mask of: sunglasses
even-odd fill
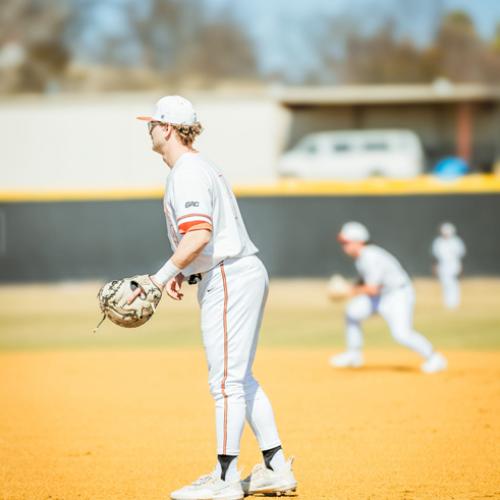
[[[148,122],[148,130],[150,135],[151,135],[154,128],[158,125],[163,125],[163,123],[158,121],[150,121],[152,122]]]

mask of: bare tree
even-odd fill
[[[0,59],[5,62],[0,69],[2,85],[0,85],[1,90],[9,92],[18,91],[46,91],[60,84],[69,61],[70,55],[64,40],[64,28],[69,16],[69,9],[63,0],[5,0],[0,11]],[[17,50],[18,57],[9,60],[8,54],[12,54]]]
[[[253,47],[248,39],[239,27],[233,24],[228,20],[222,20],[203,26],[192,47],[185,52],[186,60],[182,72],[194,74],[209,83],[214,83],[221,80],[253,79],[257,77],[257,62]]]
[[[435,52],[436,61],[440,68],[442,75],[456,81],[467,81],[479,79],[481,72],[481,64],[484,47],[475,30],[474,24],[471,19],[466,13],[459,11],[455,11],[450,13],[444,18],[436,38],[434,46],[431,50]]]
[[[133,33],[139,43],[142,55],[141,61],[144,66],[168,73],[175,73],[181,64],[186,49],[192,42],[203,25],[203,5],[201,0],[149,0],[147,7],[142,15],[138,15],[129,8],[129,12]]]
[[[335,56],[330,44],[324,44],[322,48],[324,64],[336,77],[337,81],[345,83],[402,83],[427,81],[430,77],[431,70],[422,59],[420,51],[410,39],[398,38],[396,31],[396,24],[392,21],[386,21],[373,35],[362,35],[351,22],[352,29],[343,32],[340,49]]]
[[[471,81],[490,83],[494,81],[500,81],[500,54],[495,51],[495,45],[486,43],[478,36],[472,20],[467,14],[461,11],[453,11],[444,17],[440,28],[433,46],[423,54],[424,59],[429,62],[435,68],[436,76],[443,76],[451,80],[460,82]]]
[[[394,83],[429,82],[439,77],[445,77],[455,81],[479,81],[491,83],[500,81],[500,26],[496,40],[489,44],[484,42],[477,33],[470,17],[462,11],[455,11],[442,18],[435,38],[429,46],[421,48],[408,38],[403,38],[398,31],[398,22],[388,16],[386,22],[374,33],[370,35],[363,34],[356,25],[355,20],[344,17],[330,21],[330,31],[323,33],[315,47],[322,55],[323,66],[327,69],[322,74],[335,74],[337,81],[349,83]],[[404,4],[416,6],[413,0],[410,4]],[[430,8],[429,14],[435,12]]]
[[[194,78],[201,81],[212,83],[227,78],[236,79],[256,76],[257,66],[254,49],[244,31],[229,15],[222,14],[213,20],[207,19],[202,0],[151,0],[150,9],[142,18],[133,20],[135,32],[141,45],[144,65],[164,72],[169,81],[176,83],[186,78]]]

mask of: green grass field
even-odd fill
[[[96,296],[100,283],[47,285],[5,285],[0,287],[0,301],[3,309],[0,315],[0,350],[106,348],[192,347],[201,345],[199,330],[199,313],[195,295],[195,287],[186,286],[184,302],[176,303],[165,296],[156,315],[149,323],[138,329],[122,329],[106,321],[96,334],[91,333],[100,318]],[[417,301],[414,325],[438,347],[444,349],[494,350],[500,348],[500,279],[468,279],[463,282],[463,305],[458,311],[447,311],[442,306],[439,285],[435,280],[416,280]],[[271,282],[270,294],[260,341],[262,346],[307,348],[325,347],[340,348],[343,344],[343,303],[330,303],[325,296],[326,280],[275,280]],[[380,318],[374,317],[366,322],[366,348],[380,348],[394,345],[386,326]]]

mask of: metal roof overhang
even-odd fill
[[[282,105],[288,107],[315,106],[339,106],[370,105],[434,103],[457,103],[464,102],[471,103],[500,102],[500,86],[488,86],[477,84],[447,84],[421,85],[372,85],[321,87],[292,87],[275,89],[273,93],[277,101]]]

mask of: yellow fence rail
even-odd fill
[[[458,194],[500,193],[500,176],[477,174],[473,174],[453,180],[443,180],[431,175],[422,176],[411,179],[395,179],[373,178],[357,181],[348,181],[317,180],[313,181],[293,179],[286,179],[267,184],[243,185],[234,185],[234,191],[238,197],[268,197],[279,196],[283,197],[306,196],[382,196]],[[0,203],[31,202],[78,201],[92,201],[146,199],[160,199],[163,195],[163,187],[152,187],[147,189],[65,190],[0,190]]]

